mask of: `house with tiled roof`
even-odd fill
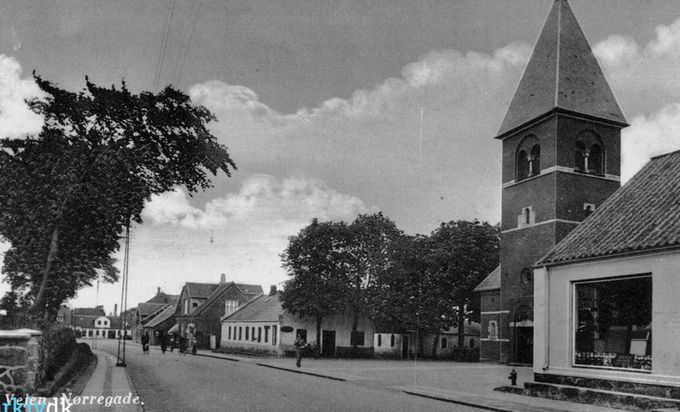
[[[116,339],[122,335],[123,331],[121,317],[116,315],[115,313],[108,316],[106,315],[102,306],[98,306],[94,308],[76,308],[71,311],[70,320],[70,326],[75,332],[77,337],[100,339]],[[129,324],[125,326],[128,330]]]
[[[226,274],[221,274],[219,283],[213,284],[187,282],[182,289],[174,314],[174,318],[177,325],[178,332],[185,336],[192,335],[197,345],[204,348],[216,348],[221,340],[221,327],[220,320],[223,316],[232,312],[261,293],[262,289],[260,285],[243,284],[232,282],[226,282]]]
[[[136,307],[132,309],[134,319],[132,323],[132,336],[135,341],[139,341],[144,331],[144,327],[147,323],[161,314],[169,307],[175,308],[177,303],[178,297],[177,295],[170,295],[162,292],[160,287],[157,287],[157,293],[152,298],[144,302],[140,302]],[[167,322],[172,324],[172,321]]]
[[[316,323],[314,319],[301,317],[284,310],[275,286],[272,287],[268,295],[262,294],[256,297],[232,313],[222,317],[221,349],[229,351],[245,351],[274,354],[280,356],[294,351],[294,344],[297,334],[301,335],[309,342],[316,340]],[[356,334],[352,336],[352,319],[348,315],[323,318],[321,326],[321,340],[319,344],[320,355],[327,357],[349,355],[354,339],[360,352],[372,355],[374,328],[371,322],[366,319],[359,320]]]
[[[535,330],[534,343],[534,373],[536,382],[596,387],[626,391],[638,390],[651,394],[680,398],[680,352],[677,344],[680,340],[680,182],[680,151],[655,157],[628,182],[608,199],[588,218],[545,255],[536,265],[534,271]]]

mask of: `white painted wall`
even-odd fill
[[[534,271],[534,373],[550,373],[572,376],[601,377],[646,383],[680,385],[680,301],[680,251],[670,252],[623,258],[609,259],[546,268],[539,268]],[[652,273],[652,373],[594,369],[583,367],[571,367],[573,348],[574,311],[572,282],[577,281],[641,274]]]

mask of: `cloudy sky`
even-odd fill
[[[40,128],[41,119],[25,109],[24,100],[39,93],[30,78],[33,71],[73,92],[82,89],[85,75],[98,84],[119,84],[123,78],[134,91],[157,89],[172,83],[214,112],[219,121],[211,126],[214,134],[227,146],[239,169],[232,177],[216,176],[213,189],[190,196],[181,188],[150,200],[144,212],[144,224],[133,228],[131,244],[129,306],[152,297],[158,287],[169,293],[179,293],[183,282],[217,282],[221,272],[230,280],[268,286],[286,280],[279,257],[290,237],[316,217],[323,220],[352,220],[358,213],[382,211],[408,233],[429,233],[442,221],[479,218],[496,224],[500,217],[500,143],[494,139],[525,64],[553,1],[549,0],[343,0],[331,2],[312,0],[266,1],[182,0],[112,1],[69,0],[49,1],[2,0],[0,23],[0,135],[21,136]],[[675,0],[570,0],[571,6],[599,59],[631,127],[623,130],[623,180],[630,178],[651,156],[680,148],[680,3]],[[120,298],[120,284],[82,290],[72,306],[104,305],[109,312]]]

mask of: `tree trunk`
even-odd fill
[[[45,268],[43,276],[39,290],[34,303],[30,311],[44,317],[47,313],[45,305],[47,285],[49,281],[49,277],[51,272],[51,267],[58,250],[58,244],[59,228],[55,227],[53,231]]]
[[[353,317],[352,327],[351,338],[350,338],[352,342],[352,354],[355,358],[357,355],[357,348],[356,335],[358,326],[359,316],[359,315],[355,313]]]
[[[435,337],[433,342],[432,353],[432,359],[436,359],[437,357],[437,350],[440,337],[440,332],[438,329],[436,333],[435,332]]]
[[[315,352],[315,357],[319,356],[320,347],[321,343],[321,324],[322,318],[317,316],[316,321],[316,346],[314,350]]]
[[[457,347],[465,347],[465,318],[464,305],[460,305],[458,312],[458,338]]]

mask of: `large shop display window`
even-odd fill
[[[641,371],[651,371],[652,359],[651,346],[652,332],[652,275],[639,276],[575,283],[576,311],[574,366],[580,366],[627,369]]]

